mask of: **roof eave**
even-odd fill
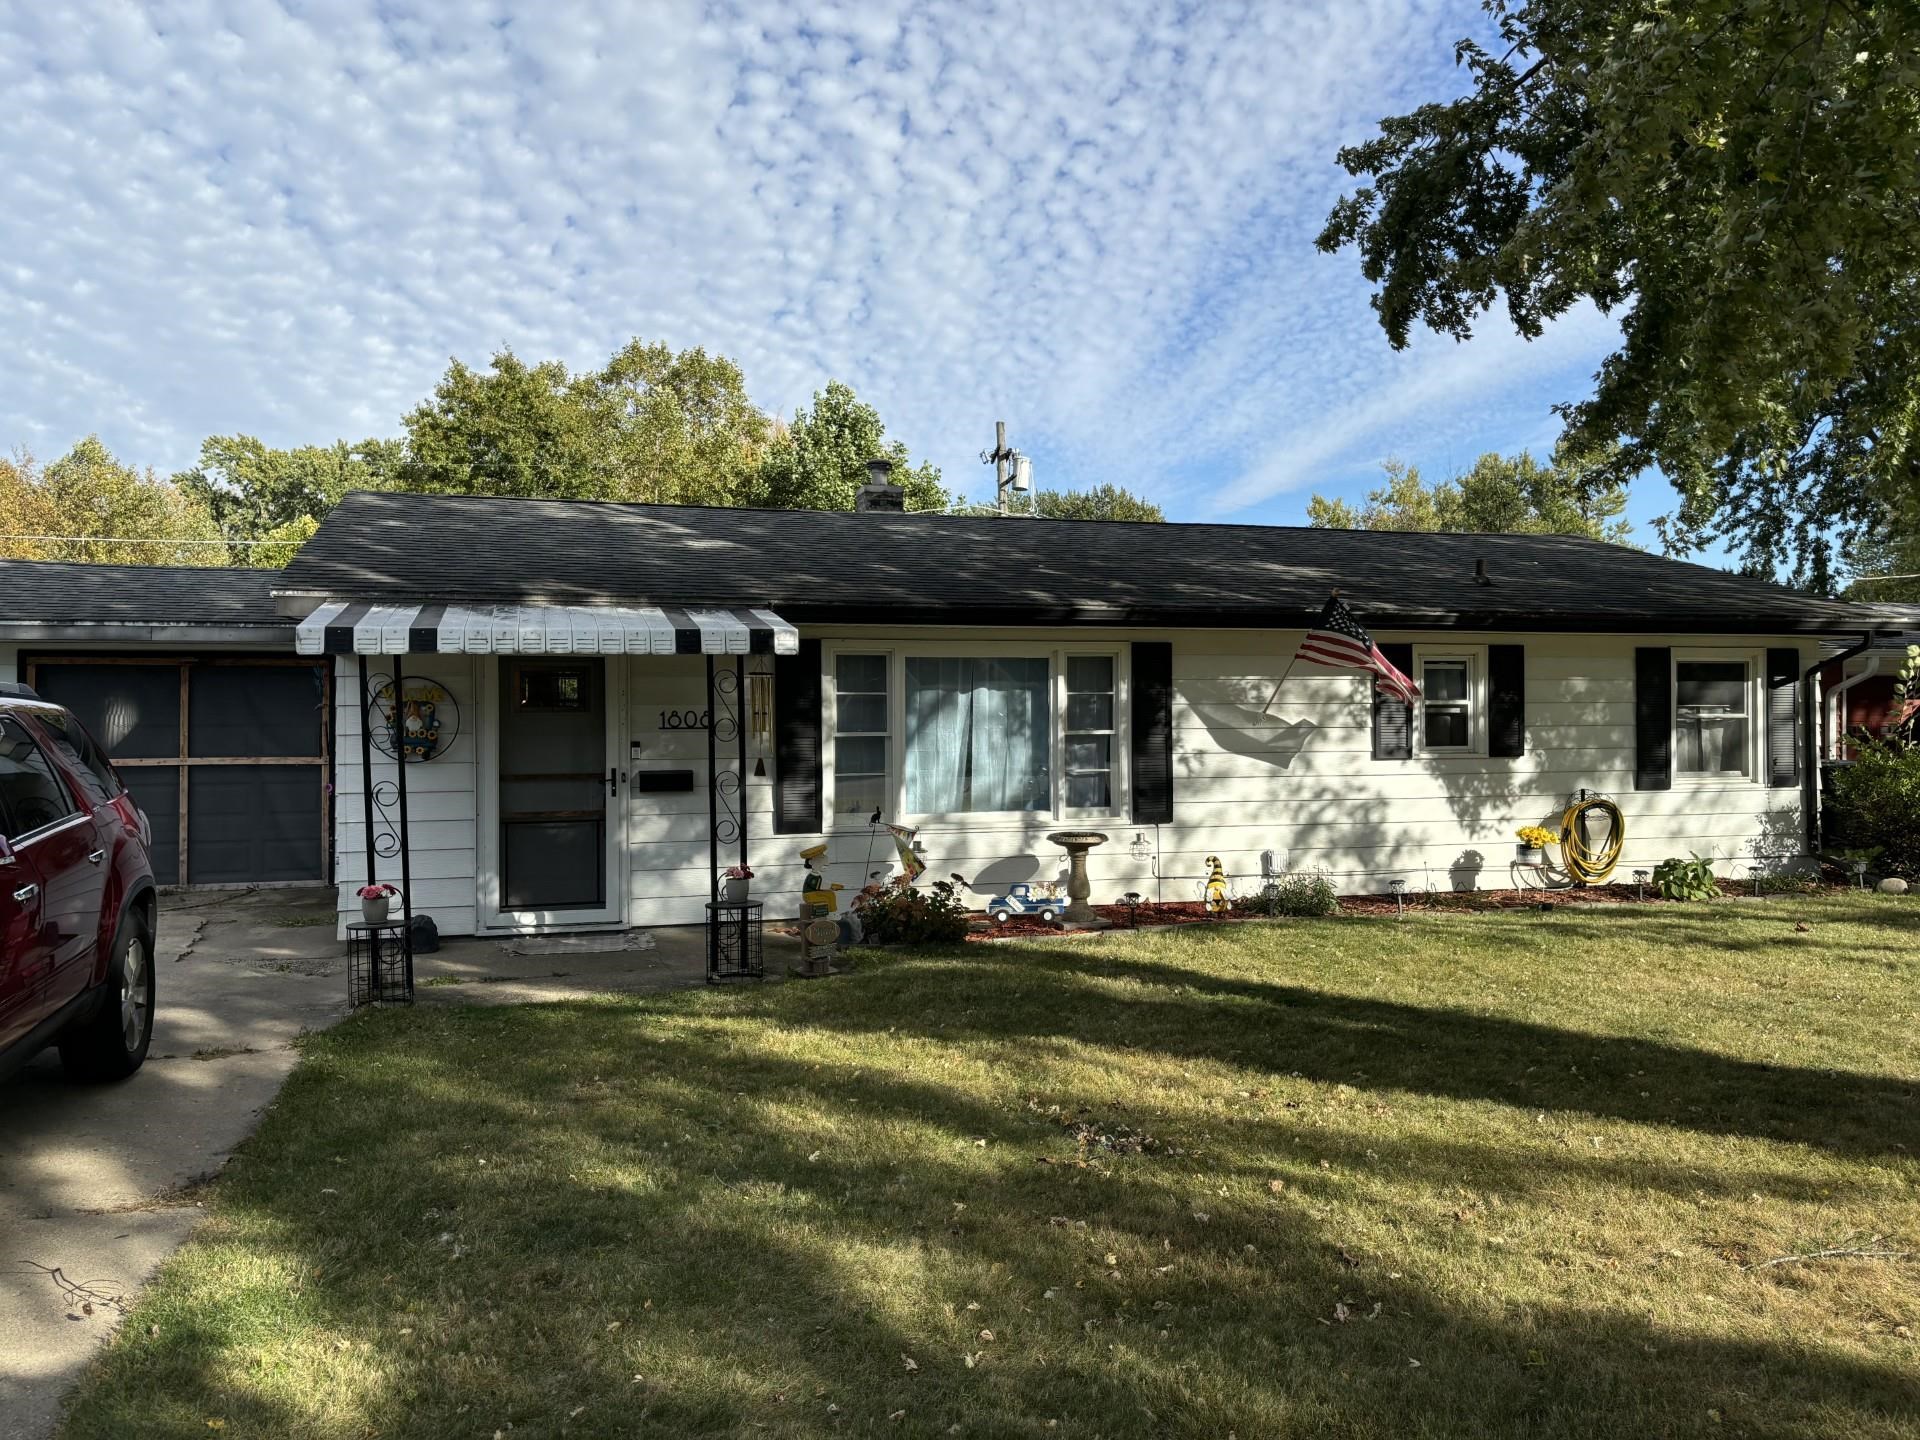
[[[828,625],[887,623],[950,626],[1038,627],[1045,626],[1159,628],[1294,629],[1311,625],[1320,615],[1320,608],[1292,610],[1235,606],[1106,606],[1077,603],[958,606],[797,602],[770,595],[617,595],[605,593],[486,593],[449,588],[426,592],[343,587],[337,590],[274,590],[275,603],[282,613],[299,618],[328,601],[349,600],[395,605],[662,605],[692,608],[741,605],[774,609],[792,623]],[[1749,614],[1723,618],[1688,612],[1649,612],[1635,616],[1600,613],[1543,614],[1537,610],[1388,611],[1376,607],[1365,610],[1364,623],[1376,630],[1413,630],[1662,634],[1860,634],[1875,627],[1847,617],[1802,613]]]

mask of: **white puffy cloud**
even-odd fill
[[[1550,437],[1546,405],[1583,389],[1606,327],[1582,316],[1531,348],[1503,334],[1389,352],[1351,256],[1319,256],[1311,241],[1344,180],[1331,156],[1383,115],[1453,85],[1449,43],[1479,20],[1462,0],[1318,0],[1240,5],[887,3],[414,4],[327,0],[184,0],[140,6],[102,1],[0,12],[0,138],[11,180],[0,224],[0,442],[51,454],[92,430],[129,458],[177,468],[209,433],[251,431],[276,444],[390,433],[456,354],[476,363],[498,346],[593,365],[632,334],[734,355],[761,404],[786,412],[835,375],[878,405],[894,432],[966,486],[984,478],[973,458],[1002,417],[1055,483],[1116,480],[1164,499],[1176,514],[1273,513],[1301,486],[1356,478],[1390,450],[1419,459],[1422,442],[1468,451]]]

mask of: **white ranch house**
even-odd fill
[[[1818,715],[1822,658],[1868,642],[1880,618],[1870,611],[1624,548],[1556,536],[1420,535],[1259,527],[971,519],[883,509],[841,514],[364,494],[350,496],[285,572],[202,585],[151,577],[143,599],[104,599],[122,567],[0,565],[8,596],[64,585],[66,611],[0,623],[0,665],[79,710],[111,749],[171,683],[179,707],[151,765],[133,765],[184,832],[182,884],[332,878],[345,926],[366,873],[367,769],[375,785],[398,778],[389,688],[363,745],[363,667],[376,688],[395,673],[434,735],[406,765],[410,906],[448,934],[587,929],[700,922],[721,866],[745,854],[771,914],[798,900],[801,850],[828,842],[827,878],[856,887],[892,857],[874,814],[915,831],[931,877],[957,873],[978,903],[1016,883],[1065,877],[1062,852],[1044,837],[1066,825],[1107,834],[1090,858],[1094,898],[1193,899],[1217,855],[1236,889],[1254,892],[1270,873],[1322,871],[1342,890],[1508,887],[1516,872],[1514,830],[1553,822],[1581,790],[1605,792],[1626,819],[1622,873],[1697,851],[1726,874],[1786,866],[1809,852],[1820,741],[1802,722]],[[1376,697],[1368,676],[1288,663],[1335,587],[1389,657],[1421,685],[1412,708]],[[229,707],[254,705],[265,745],[220,767],[195,753],[196,686]],[[229,847],[224,867],[196,837],[200,802],[260,820],[275,844]],[[250,774],[293,806],[235,798]]]

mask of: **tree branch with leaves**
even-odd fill
[[[1356,249],[1389,343],[1405,347],[1415,324],[1464,340],[1496,302],[1529,339],[1583,300],[1620,319],[1620,345],[1602,362],[1591,396],[1558,405],[1573,450],[1607,456],[1590,480],[1616,486],[1657,467],[1680,492],[1661,534],[1671,550],[1725,541],[1756,571],[1783,569],[1817,589],[1833,588],[1843,554],[1920,498],[1920,9],[1907,0],[1701,0],[1669,7],[1624,0],[1485,0],[1504,53],[1464,40],[1455,49],[1472,82],[1466,95],[1382,120],[1378,137],[1339,152],[1340,164],[1368,184],[1338,201],[1318,242],[1322,250]]]

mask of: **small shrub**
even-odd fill
[[[1910,880],[1920,878],[1920,746],[1904,746],[1895,741],[1868,740],[1860,743],[1853,763],[1836,767],[1833,775],[1836,836],[1850,851],[1877,851],[1878,869]]]
[[[959,895],[959,887],[950,880],[935,881],[927,891],[915,889],[904,875],[887,885],[867,886],[855,901],[866,939],[876,944],[927,944],[950,943],[964,939],[967,931],[966,908]]]
[[[1334,914],[1338,909],[1337,897],[1331,882],[1322,874],[1292,873],[1267,882],[1257,897],[1240,903],[1241,910],[1270,916],[1319,917]]]
[[[1721,893],[1712,871],[1710,860],[1695,855],[1686,859],[1674,857],[1662,861],[1653,872],[1653,883],[1658,893],[1665,899],[1679,901],[1707,900],[1719,897]]]

